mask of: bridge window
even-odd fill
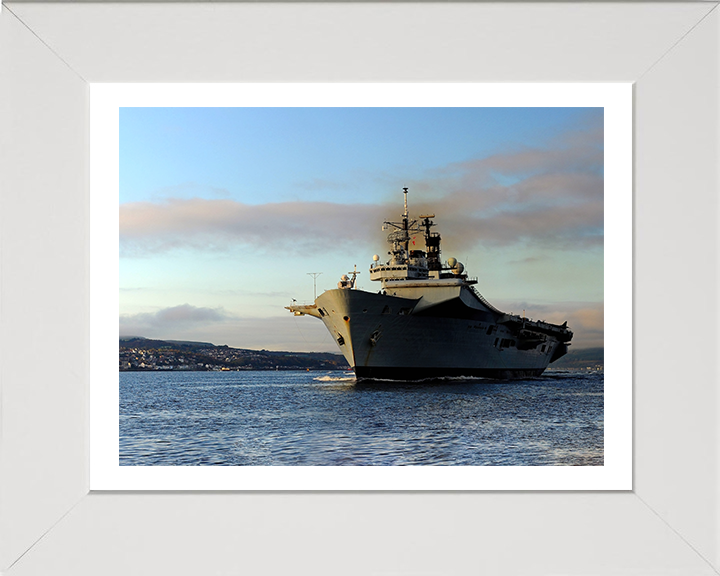
[[[389,306],[387,305],[383,308],[382,313],[383,314],[390,314],[391,312],[391,310]]]

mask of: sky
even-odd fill
[[[338,352],[336,344],[319,319],[294,316],[284,309],[294,299],[302,303],[313,301],[313,273],[317,273],[317,293],[336,287],[338,279],[358,265],[358,287],[375,292],[380,284],[368,280],[368,269],[375,253],[384,259],[388,249],[381,227],[383,220],[399,220],[403,211],[403,187],[408,187],[409,214],[435,213],[436,231],[442,235],[442,258],[456,257],[479,283],[475,286],[496,308],[559,324],[566,320],[575,333],[573,348],[603,346],[604,129],[603,108],[120,108],[120,335],[209,342],[250,349]]]

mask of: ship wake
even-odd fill
[[[313,378],[314,381],[325,382],[355,382],[356,378],[354,374],[350,374],[352,375],[334,376],[326,375]]]

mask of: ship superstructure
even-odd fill
[[[327,290],[310,305],[294,305],[286,307],[296,315],[312,315],[322,320],[359,379],[413,380],[452,376],[474,376],[506,379],[541,375],[550,363],[567,353],[567,346],[573,335],[567,324],[557,325],[503,312],[493,306],[476,290],[477,278],[468,277],[462,264],[454,258],[441,259],[441,235],[433,231],[435,214],[420,215],[416,220],[409,217],[407,199],[408,189],[404,188],[404,212],[400,222],[384,222],[383,229],[388,230],[389,258],[384,264],[376,254],[369,270],[370,280],[381,282],[377,293],[356,289],[358,269],[342,276],[337,289]],[[418,237],[424,238],[424,249],[415,248]]]

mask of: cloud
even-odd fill
[[[214,326],[235,320],[236,316],[227,312],[222,308],[215,308],[197,307],[187,304],[165,308],[152,313],[120,314],[120,336],[170,337],[188,330],[195,330],[210,326]]]
[[[367,239],[367,229],[382,219],[380,207],[369,205],[349,205],[326,202],[291,202],[250,205],[231,200],[195,199],[170,199],[158,203],[142,202],[123,204],[120,208],[120,226],[121,256],[135,256],[166,251],[178,248],[189,248],[215,251],[247,246],[282,250],[293,255],[308,250],[333,248]]]
[[[416,209],[432,211],[442,215],[442,236],[453,250],[467,248],[480,242],[487,245],[533,244],[549,248],[591,247],[602,244],[604,224],[604,161],[602,120],[589,120],[583,129],[565,133],[553,139],[544,147],[520,148],[452,164],[434,172],[433,177],[411,183],[412,190],[417,189],[422,200]],[[431,190],[444,190],[444,198],[433,205],[426,200]]]
[[[546,256],[530,256],[525,258],[517,260],[512,260],[507,262],[507,264],[512,265],[518,265],[533,264],[544,261],[548,259]]]
[[[588,248],[602,245],[604,225],[604,198],[602,121],[589,120],[583,129],[558,135],[543,146],[519,148],[451,164],[428,173],[425,177],[409,183],[411,216],[429,212],[437,214],[437,222],[447,250],[469,249],[480,243],[487,246],[526,244],[549,249]],[[142,256],[181,248],[211,251],[221,251],[250,246],[256,249],[277,250],[294,255],[314,250],[344,250],[357,243],[382,242],[382,238],[370,236],[384,219],[399,219],[400,191],[394,191],[391,204],[315,202],[292,201],[251,205],[229,199],[209,198],[166,198],[151,202],[126,203],[120,206],[121,256]],[[319,179],[309,183],[309,187],[322,188],[333,184]]]
[[[158,189],[152,192],[151,197],[153,201],[160,201],[170,198],[183,198],[187,199],[200,197],[213,199],[218,198],[228,198],[232,195],[228,189],[192,182],[186,182],[177,185],[164,187]]]

